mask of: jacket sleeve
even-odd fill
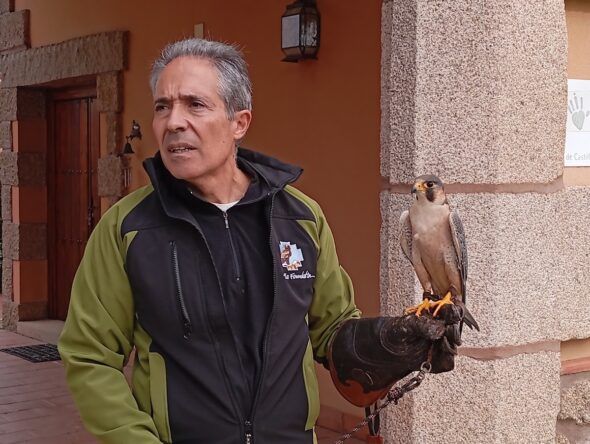
[[[123,373],[123,368],[133,347],[134,307],[131,289],[124,267],[125,244],[119,233],[117,206],[107,212],[96,227],[88,242],[83,258],[74,279],[68,315],[58,346],[66,371],[67,382],[87,429],[104,443],[160,443],[154,423],[150,415],[140,410]]]
[[[322,211],[316,203],[313,208],[316,218],[318,249],[318,255],[313,300],[309,312],[309,319],[310,337],[316,360],[326,365],[328,344],[335,333],[343,322],[349,319],[360,318],[361,312],[355,307],[353,286],[350,277],[340,265],[336,251],[333,235]]]

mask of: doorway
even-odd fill
[[[100,203],[98,195],[97,167],[100,148],[100,128],[95,85],[80,87],[48,91],[48,159],[48,182],[48,312],[49,318],[65,320],[69,304],[71,287],[75,273],[81,260],[89,237],[100,216]]]

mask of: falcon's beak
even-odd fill
[[[424,184],[422,183],[416,183],[412,188],[411,192],[413,193],[411,194],[415,194],[419,191],[423,192],[425,191]]]

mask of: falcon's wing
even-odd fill
[[[464,228],[461,219],[456,211],[451,211],[449,218],[449,223],[453,241],[457,255],[459,268],[462,284],[462,298],[464,313],[464,318],[460,325],[460,331],[462,331],[462,325],[464,321],[470,328],[474,328],[479,331],[480,329],[478,324],[469,311],[466,306],[466,285],[468,270],[468,266],[467,249]]]
[[[404,254],[411,263],[412,261],[412,228],[408,209],[401,214],[399,222],[400,229],[399,230],[399,235],[400,245],[402,250]]]
[[[466,285],[468,270],[468,264],[466,240],[464,229],[461,219],[456,211],[451,211],[449,217],[449,223],[453,241],[457,256],[459,269],[462,283],[462,301],[466,303]]]

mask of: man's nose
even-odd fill
[[[168,116],[167,123],[167,127],[168,131],[173,132],[177,132],[186,130],[187,126],[187,122],[186,117],[184,111],[181,106],[173,105]]]

